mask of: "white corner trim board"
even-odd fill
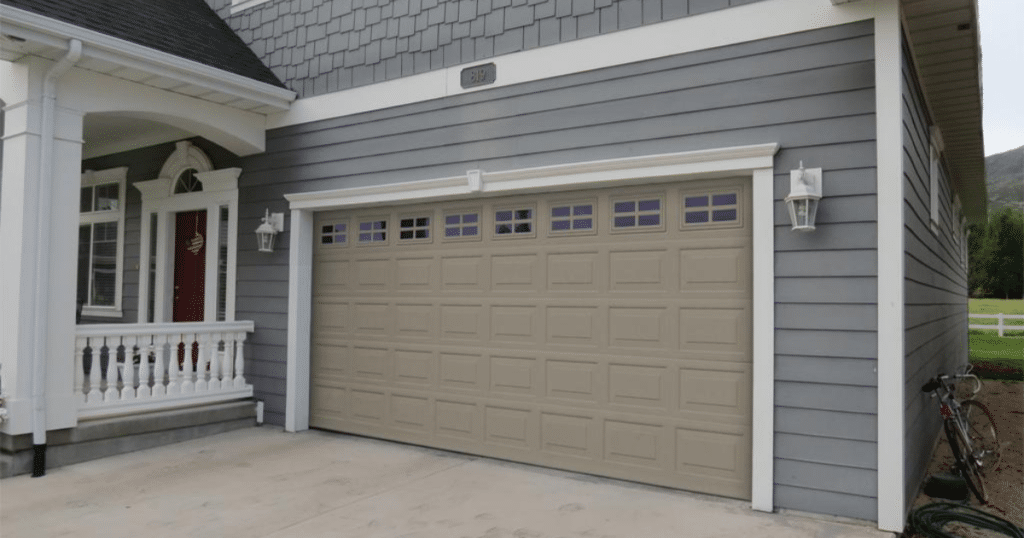
[[[875,2],[858,2],[836,6],[821,0],[763,0],[758,2],[564,43],[496,57],[474,63],[495,63],[497,71],[496,83],[463,90],[460,82],[461,72],[469,63],[427,73],[294,101],[289,111],[268,116],[267,128],[271,129],[500,87],[733,44],[843,24],[874,17]]]
[[[564,164],[493,172],[472,170],[461,176],[375,186],[285,195],[292,209],[289,264],[288,330],[285,429],[292,432],[309,429],[310,341],[311,328],[313,217],[315,211],[375,204],[396,204],[520,193],[593,188],[637,182],[649,183],[720,177],[748,176],[752,178],[753,216],[753,355],[752,509],[773,511],[774,365],[774,157],[780,145],[770,143],[756,145]]]
[[[876,91],[877,187],[877,229],[890,231],[878,234],[877,302],[878,306],[877,361],[877,462],[878,483],[877,500],[878,528],[899,533],[904,527],[907,507],[904,472],[904,354],[904,234],[903,209],[904,203],[903,180],[902,67],[901,26],[898,5],[894,2],[878,2],[878,15],[875,20],[875,50],[890,51],[875,60]]]

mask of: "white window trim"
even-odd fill
[[[172,307],[174,256],[174,213],[205,209],[207,213],[205,278],[204,295],[204,322],[217,321],[218,279],[218,259],[220,248],[220,207],[228,206],[227,269],[225,303],[225,321],[235,321],[235,299],[238,239],[238,180],[241,168],[212,169],[212,164],[202,151],[188,142],[178,142],[176,151],[169,157],[161,171],[159,179],[133,183],[142,195],[139,277],[138,323],[155,323],[170,322],[172,318]],[[196,177],[203,183],[203,191],[179,194],[173,193],[175,183],[181,172],[188,168],[197,169]],[[150,240],[152,230],[151,220],[154,213],[157,217],[155,256],[156,269],[154,282],[150,282],[148,264],[152,254]],[[155,289],[154,297],[153,320],[148,319],[150,286]]]
[[[930,207],[930,228],[934,234],[938,234],[941,227],[940,202],[941,154],[944,148],[940,132],[936,126],[932,126],[930,130],[929,161]]]
[[[123,293],[125,216],[125,204],[127,166],[97,171],[88,170],[81,175],[81,187],[90,187],[118,182],[118,209],[114,211],[80,213],[79,225],[112,222],[117,222],[118,226],[117,235],[115,282],[115,298],[113,306],[90,305],[91,294],[87,294],[87,302],[82,307],[81,316],[86,317],[95,317],[118,318],[123,317],[122,302]]]
[[[779,148],[777,143],[595,161],[495,172],[471,171],[462,176],[377,186],[285,195],[292,210],[290,237],[287,362],[285,428],[289,433],[309,429],[310,385],[310,353],[313,241],[318,235],[313,223],[314,212],[335,209],[364,207],[376,204],[397,204],[449,200],[471,200],[477,197],[604,187],[671,182],[722,176],[748,176],[752,178],[753,301],[752,478],[751,505],[754,510],[773,511],[774,465],[773,454],[774,430],[774,156]]]

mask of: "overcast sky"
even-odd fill
[[[983,131],[986,156],[1024,146],[1024,0],[979,0],[982,55],[982,76],[984,120]]]

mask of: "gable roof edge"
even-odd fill
[[[89,58],[129,67],[172,79],[250,100],[281,111],[287,110],[296,97],[295,92],[224,70],[92,30],[31,12],[5,5],[0,5],[0,24],[4,35],[10,35],[60,49],[66,49],[68,39],[77,39],[83,42],[83,58]]]

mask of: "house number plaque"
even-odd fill
[[[473,87],[491,84],[496,81],[496,65],[492,63],[480,65],[466,68],[461,71],[461,85],[463,89]]]

